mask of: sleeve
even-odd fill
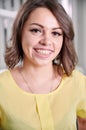
[[[0,130],[2,130],[1,127],[1,121],[2,117],[1,108],[0,111]]]
[[[77,109],[77,116],[81,117],[82,118],[86,118],[86,76],[81,76],[80,79],[81,77],[80,81],[81,79],[80,85],[80,89],[79,102]]]

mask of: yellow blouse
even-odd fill
[[[31,94],[22,90],[16,83],[13,79],[11,74],[9,70],[8,70],[0,74],[0,127],[4,130],[76,130],[76,116],[85,117],[86,119],[86,77],[79,72],[75,70],[73,72],[71,76],[70,77],[64,76],[60,85],[56,90],[48,94]]]

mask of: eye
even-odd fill
[[[41,29],[34,28],[29,30],[31,31],[29,32],[32,32],[32,34],[37,35],[41,35],[42,33]]]
[[[41,32],[37,29],[32,29],[29,31],[37,33],[37,32]]]
[[[62,34],[62,33],[55,31],[51,33],[55,36],[61,36]]]

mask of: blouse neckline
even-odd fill
[[[64,74],[62,78],[62,79],[58,87],[54,90],[48,93],[42,93],[44,94],[40,93],[31,93],[26,91],[19,87],[15,80],[14,80],[10,71],[11,70],[7,70],[8,76],[9,78],[10,76],[11,84],[13,84],[13,88],[14,87],[21,93],[31,96],[46,96],[53,95],[59,91],[62,87],[64,82],[65,76]]]

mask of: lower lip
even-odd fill
[[[35,50],[34,51],[35,55],[40,58],[43,59],[49,58],[51,56],[52,52],[51,52],[48,54],[42,54],[38,52]]]

